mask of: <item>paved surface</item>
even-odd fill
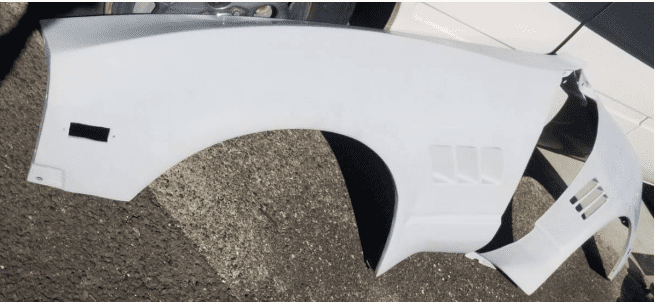
[[[42,37],[34,31],[10,73],[0,86],[0,301],[73,301],[142,301],[443,301],[636,301],[645,296],[638,279],[625,268],[614,281],[608,281],[590,266],[584,251],[578,249],[532,296],[527,296],[499,272],[480,265],[460,254],[420,253],[407,259],[379,278],[365,265],[348,194],[336,160],[327,143],[318,131],[294,130],[259,133],[227,141],[195,154],[166,172],[130,202],[120,202],[69,193],[25,181],[36,142],[45,94],[47,69]],[[512,203],[513,238],[520,238],[554,200],[534,179],[523,178]],[[0,3],[0,35],[9,31],[25,9],[25,4]],[[603,259],[611,259],[601,241],[597,240],[599,253]]]

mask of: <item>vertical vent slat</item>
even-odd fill
[[[585,212],[580,216],[584,221],[588,218],[596,211],[607,201],[608,197],[605,193],[603,189],[599,184],[598,180],[595,178],[591,180],[570,199],[571,204],[576,206],[575,207],[576,212]]]
[[[571,204],[575,204],[576,202],[580,200],[592,190],[598,183],[597,179],[592,179],[591,181],[584,186],[581,190],[577,192],[575,196],[571,198]]]
[[[590,194],[588,194],[580,201],[579,205],[580,205],[582,209],[585,209],[600,196],[604,193],[601,187],[597,187],[597,188],[593,190]]]
[[[504,167],[503,150],[497,147],[488,147],[437,145],[430,145],[429,150],[432,161],[432,180],[438,184],[468,184],[501,185],[503,181]]]
[[[588,218],[601,206],[606,202],[608,198],[607,195],[604,195],[600,198],[589,207],[581,216],[583,219],[587,219]]]

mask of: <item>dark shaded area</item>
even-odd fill
[[[647,65],[653,68],[653,37],[654,33],[653,18],[653,2],[642,2],[638,3],[632,2],[557,2],[552,4],[560,9],[572,17],[581,22],[581,27],[585,26],[594,32]],[[579,28],[574,31],[573,35],[580,29]]]
[[[568,95],[567,102],[572,102],[581,107],[585,107],[588,105],[587,98],[579,89],[579,84],[581,73],[581,69],[573,72],[567,77],[562,79],[560,86]],[[564,113],[564,115],[560,116],[559,119],[555,118],[555,120],[560,120],[565,119],[566,121],[573,120],[576,112],[569,111]],[[562,112],[562,110],[559,111]]]
[[[653,68],[653,52],[654,36],[653,15],[654,7],[653,2],[617,2],[612,4],[609,8],[584,25],[608,41],[620,48],[645,64]]]
[[[310,4],[308,15],[305,19],[307,21],[318,22],[341,25],[347,25],[355,10],[356,6],[356,2],[334,2],[330,3],[318,2],[314,2]]]
[[[91,16],[104,15],[104,2],[92,2],[88,3],[76,3],[75,7],[71,10],[57,17],[72,17]]]
[[[623,281],[621,288],[621,296],[615,302],[632,302],[636,301],[641,302],[652,301],[647,298],[647,287],[639,269],[632,259],[628,258],[628,274]]]
[[[513,230],[512,221],[512,208],[513,198],[512,198],[501,218],[501,225],[497,232],[489,243],[475,252],[479,253],[485,253],[505,246],[514,242]],[[503,274],[507,279],[511,281],[510,278]]]
[[[584,161],[588,157],[592,150],[596,140],[598,124],[598,113],[595,101],[582,95],[577,85],[580,75],[580,71],[575,71],[563,80],[561,87],[568,95],[568,99],[558,113],[545,127],[538,141],[538,146],[547,150],[560,154]]]
[[[555,169],[539,150],[535,148],[526,168],[524,172],[524,176],[528,176],[533,178],[543,186],[556,201],[559,198],[567,188],[567,185]]]
[[[552,2],[552,4],[569,15],[575,19],[580,22],[588,22],[595,15],[602,10],[604,6],[608,5],[611,2]]]
[[[563,180],[554,168],[537,148],[535,148],[526,168],[523,176],[531,177],[541,184],[555,200],[566,190],[567,186]],[[501,226],[490,242],[476,252],[481,253],[485,253],[505,246],[514,242],[512,219],[514,198],[513,196],[501,218]]]
[[[77,123],[70,123],[69,136],[85,138],[97,141],[107,142],[110,129],[103,127],[93,126]]]
[[[357,2],[356,6],[350,21],[350,25],[353,26],[380,29],[384,29],[393,12],[396,2]]]
[[[123,3],[114,3],[111,9],[111,13],[116,15],[131,14],[132,14],[134,9],[135,3],[131,2],[127,2]],[[162,9],[161,5],[157,3],[155,3],[155,9],[153,9],[153,13],[158,13],[158,9]]]
[[[632,252],[632,255],[635,259],[641,268],[644,274],[647,275],[652,276],[653,274],[654,263],[653,260],[653,255],[650,255]]]
[[[591,12],[593,10],[597,9],[597,7],[585,8],[581,9],[581,13],[582,11],[585,18],[586,19],[578,20],[582,22],[576,27],[574,31],[567,36],[549,55],[553,55],[567,43],[577,32],[583,28],[586,23],[592,20],[599,15],[609,7],[613,3],[609,2],[607,3],[603,3],[597,11]]]
[[[619,217],[621,224],[626,227],[629,228],[630,226],[629,220],[625,217],[621,216],[623,217]]]
[[[334,153],[340,167],[350,196],[365,260],[370,267],[376,268],[382,255],[388,237],[391,229],[397,198],[396,187],[390,171],[381,158],[372,150],[357,140],[339,134],[323,131],[322,133]]]
[[[581,247],[583,251],[588,263],[590,268],[604,278],[608,278],[604,268],[603,263],[598,246],[594,237],[593,236],[587,240]]]
[[[654,190],[653,185],[643,183],[642,188],[642,199],[644,203],[648,209],[651,215],[652,217],[653,215],[653,210],[654,200],[653,202]]]
[[[0,56],[0,82],[4,80],[13,67],[15,61],[25,46],[27,40],[34,30],[38,29],[40,20],[45,19],[63,17],[79,14],[85,11],[94,9],[99,4],[95,3],[51,3],[42,2],[38,3],[29,3],[26,12],[15,27],[11,31],[4,35],[0,36],[0,45],[2,45],[2,56]]]

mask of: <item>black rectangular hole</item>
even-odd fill
[[[572,203],[570,204],[575,204],[577,202],[577,198],[574,196],[573,196],[570,201]]]
[[[592,191],[592,190],[598,183],[597,179],[594,178],[589,182],[579,191],[570,199],[571,204],[574,204],[580,200],[584,197],[590,192]]]
[[[110,129],[102,127],[86,125],[78,123],[71,123],[69,130],[69,136],[80,137],[89,139],[97,141],[107,142]]]

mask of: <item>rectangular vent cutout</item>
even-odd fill
[[[583,209],[585,209],[594,201],[601,195],[603,194],[603,191],[601,187],[597,187],[597,188],[592,191],[592,192],[588,194],[580,201],[579,206]],[[576,209],[577,211],[577,206]]]
[[[473,147],[463,146],[456,147],[457,167],[457,178],[460,183],[467,183],[474,184],[479,183],[479,178],[480,176],[478,166],[478,157],[476,148]]]
[[[482,147],[478,154],[478,148],[470,146],[432,145],[428,147],[432,161],[432,177],[434,182],[440,184],[451,184],[455,183],[468,184],[481,184],[498,185],[502,184],[504,169],[504,161],[502,149],[495,147]]]
[[[591,205],[591,207],[586,210],[581,216],[583,219],[587,219],[588,218],[599,208],[606,202],[608,198],[607,195],[604,195],[601,197],[595,202]]]
[[[573,204],[580,200],[595,187],[598,183],[597,179],[592,179],[589,183],[584,186],[581,190],[577,192],[575,196],[571,198],[570,202]]]
[[[71,123],[69,130],[69,136],[85,138],[97,141],[107,142],[110,129],[108,128],[93,126],[77,123]]]
[[[454,157],[453,148],[450,146],[430,146],[430,154],[432,158],[433,176],[433,181],[436,183],[453,183],[455,178],[454,163]]]
[[[487,147],[483,147],[480,151],[481,159],[481,175],[482,183],[493,184],[501,184],[502,180],[504,167],[503,154],[500,148]]]

